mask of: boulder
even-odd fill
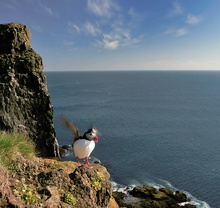
[[[154,187],[147,185],[141,185],[135,187],[129,192],[126,194],[118,192],[113,192],[113,196],[114,196],[116,201],[119,205],[120,207],[141,208],[149,208],[147,207],[156,208],[184,208],[182,207],[189,208],[196,208],[196,206],[191,204],[190,203],[190,199],[188,199],[185,193],[177,191],[175,192],[167,188],[162,188],[158,189]]]
[[[76,208],[77,207],[108,207],[112,194],[112,184],[108,181],[109,177],[109,174],[106,169],[102,166],[102,167],[98,164],[94,165],[95,169],[84,166],[78,167],[71,175],[70,173],[70,177],[77,189],[74,189],[72,193],[78,199]]]
[[[53,109],[47,87],[46,81],[46,77],[43,72],[43,64],[41,56],[32,49],[30,42],[31,34],[28,28],[24,25],[18,23],[0,24],[0,110],[0,130],[11,131],[23,131],[34,141],[37,150],[41,156],[50,157],[59,157],[59,152],[58,145],[53,124]]]
[[[21,200],[14,196],[13,192],[10,187],[10,180],[8,171],[0,165],[0,207],[22,207],[23,204]]]

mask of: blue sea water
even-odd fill
[[[91,156],[99,159],[107,168],[111,175],[111,180],[122,186],[129,186],[141,184],[148,184],[167,187],[177,190],[185,191],[193,200],[197,207],[205,207],[220,208],[220,202],[220,118],[220,71],[127,71],[119,72],[47,72],[47,83],[54,111],[54,123],[58,140],[60,145],[71,144],[73,140],[71,133],[61,125],[59,117],[63,114],[67,116],[74,124],[78,126],[82,135],[93,124],[100,132],[99,142]],[[65,160],[76,160],[71,153]]]

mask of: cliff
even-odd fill
[[[28,28],[24,25],[16,23],[11,23],[9,24],[0,24],[0,130],[13,131],[21,131],[26,132],[31,139],[35,142],[37,149],[42,156],[53,157],[59,157],[59,151],[52,119],[53,119],[53,111],[46,83],[46,78],[43,72],[43,65],[41,56],[32,49],[30,42],[31,34]]]

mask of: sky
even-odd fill
[[[43,57],[44,71],[67,71],[132,70],[220,70],[220,0],[0,0],[0,23],[18,22],[27,26],[30,30],[32,35],[31,44],[34,50]]]

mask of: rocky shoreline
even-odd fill
[[[157,188],[147,185],[140,185],[131,189],[120,192],[117,191],[113,192],[113,196],[120,207],[141,208],[146,208],[150,207],[155,208],[178,208],[182,207],[189,208],[196,208],[196,206],[192,204],[192,203],[185,193],[177,191],[172,191],[171,189],[165,188]]]

